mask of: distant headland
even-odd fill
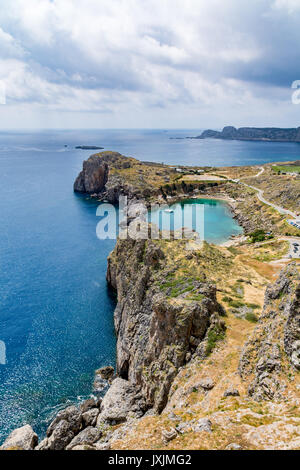
[[[238,129],[232,126],[224,127],[222,131],[206,130],[200,135],[195,137],[186,137],[192,139],[204,139],[209,138],[229,140],[259,141],[276,142],[300,142],[300,127],[296,128],[265,128],[243,127]]]

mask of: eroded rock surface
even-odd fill
[[[108,179],[108,164],[104,161],[102,157],[98,155],[93,155],[87,160],[83,162],[83,170],[81,171],[74,184],[74,191],[76,192],[92,194],[96,193],[100,193],[104,189]]]
[[[250,340],[246,343],[240,360],[239,369],[240,375],[245,379],[251,376],[252,380],[249,389],[249,395],[258,400],[282,398],[285,390],[285,382],[281,377],[283,373],[287,376],[289,367],[299,370],[300,366],[299,358],[300,352],[300,277],[295,264],[291,262],[281,273],[277,281],[266,289],[264,308],[263,312]]]
[[[14,430],[5,441],[0,448],[0,450],[33,450],[36,446],[38,442],[38,436],[28,424],[22,427]]]
[[[117,347],[117,374],[122,378],[129,381],[135,388],[141,392],[144,399],[146,408],[153,408],[159,413],[166,404],[170,387],[180,367],[185,364],[187,354],[205,354],[205,348],[201,349],[201,343],[205,344],[205,337],[210,328],[218,322],[221,308],[216,299],[216,287],[208,283],[198,283],[196,287],[200,301],[186,301],[184,294],[179,301],[174,301],[161,291],[160,284],[164,279],[163,268],[167,268],[165,253],[159,245],[152,241],[138,240],[119,240],[115,249],[108,259],[108,269],[107,276],[108,282],[118,291],[118,303],[115,312],[115,328],[118,336]]]

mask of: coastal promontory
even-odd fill
[[[202,134],[193,139],[205,139],[210,138],[228,140],[262,141],[281,142],[300,142],[300,127],[296,128],[262,128],[248,127],[236,128],[232,126],[225,126],[222,131],[209,130],[205,130]]]

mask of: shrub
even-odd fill
[[[225,331],[219,327],[215,327],[209,331],[207,336],[207,340],[206,353],[209,356],[215,347],[217,342],[223,340],[225,337]]]
[[[245,317],[246,320],[253,323],[257,323],[258,321],[258,317],[253,313],[247,313]]]
[[[266,240],[266,236],[265,231],[261,229],[257,229],[257,230],[251,233],[250,235],[250,239],[251,243],[254,243],[264,241]]]

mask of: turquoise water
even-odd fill
[[[171,205],[167,210],[171,210],[172,214],[163,210],[152,211],[151,218],[161,230],[167,231],[180,229],[184,227],[195,230],[199,235],[201,239],[213,244],[221,244],[229,240],[232,235],[236,236],[242,234],[243,230],[233,218],[228,205],[224,202],[219,200],[203,199],[191,199]]]
[[[198,135],[199,129],[176,131],[127,131],[123,130],[79,131],[0,132],[0,209],[1,219],[0,242],[0,340],[5,342],[7,351],[7,364],[0,366],[0,441],[15,427],[29,422],[40,435],[57,409],[78,401],[90,394],[95,369],[107,364],[113,364],[115,359],[115,340],[112,315],[116,301],[106,287],[105,275],[107,254],[113,249],[114,240],[99,241],[96,236],[96,212],[97,204],[73,193],[73,181],[91,152],[73,149],[77,145],[97,145],[142,159],[175,164],[182,163],[194,165],[226,165],[259,164],[267,161],[300,159],[300,146],[296,144],[284,144],[181,140],[169,140],[173,136]],[[225,205],[205,201],[205,209],[209,240],[217,243],[238,230]]]

